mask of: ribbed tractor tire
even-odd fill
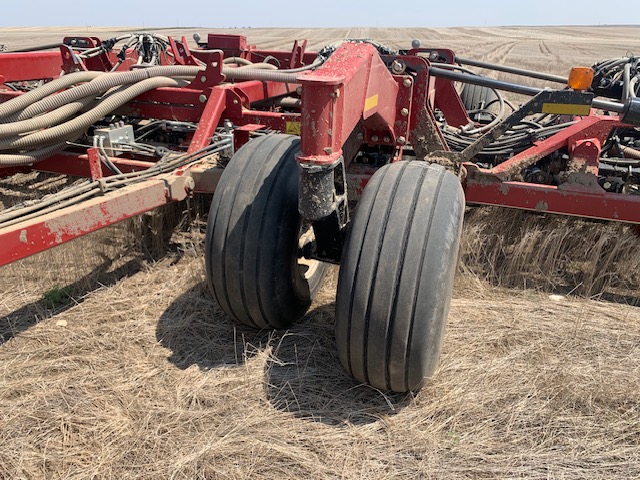
[[[491,122],[494,117],[490,113],[484,112],[479,112],[480,109],[485,109],[496,114],[499,110],[498,97],[492,89],[482,86],[469,84],[465,84],[460,95],[462,101],[468,113],[471,120],[483,124],[487,124]]]
[[[478,109],[483,108],[498,99],[496,93],[488,87],[470,84],[465,84],[460,95],[462,101],[467,111],[477,110]]]
[[[302,221],[298,211],[298,166],[294,156],[299,149],[299,138],[291,135],[273,134],[253,139],[237,151],[224,171],[214,194],[208,218],[205,245],[205,259],[208,284],[219,305],[227,315],[244,324],[258,328],[286,328],[305,314],[324,279],[326,264],[311,261],[309,265],[300,265],[298,255]]]
[[[463,191],[457,177],[440,166],[419,161],[403,162],[385,165],[373,175],[358,204],[347,234],[340,267],[336,304],[336,337],[338,353],[343,367],[359,381],[385,391],[405,392],[418,390],[437,368],[447,319],[455,272],[465,203]]]

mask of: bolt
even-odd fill
[[[376,142],[380,139],[379,138],[377,135],[372,135],[371,137],[371,141]]]
[[[207,78],[207,77],[203,75],[203,76],[200,77],[201,82],[206,82]]]
[[[407,108],[402,108],[400,113],[401,113],[402,116],[406,116],[410,113],[409,112]]]
[[[296,89],[296,93],[299,95],[303,94],[302,93],[302,86],[298,86]]]
[[[406,138],[404,136],[400,136],[399,138],[398,136],[397,143],[401,145],[407,144],[406,143]]]
[[[357,135],[357,139],[359,140],[363,140],[364,138],[364,134],[362,133],[358,133]]]
[[[383,139],[385,143],[389,143],[391,139],[389,136],[385,136]]]
[[[200,102],[204,103],[208,100],[207,99],[206,95],[203,94],[199,96],[199,98]]]
[[[237,105],[239,103],[237,99],[234,99],[233,102],[234,105]]]
[[[404,78],[403,85],[406,87],[410,87],[412,84],[412,80],[408,78],[406,78],[405,80]]]
[[[394,60],[391,65],[391,69],[394,74],[401,74],[405,69],[403,63],[397,60]]]

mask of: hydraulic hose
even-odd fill
[[[88,72],[77,72],[62,76],[57,79],[43,85],[8,101],[0,104],[0,118],[7,116],[25,108],[34,103],[65,88],[78,83],[88,82],[103,74],[103,72],[86,71]]]
[[[233,63],[240,65],[250,65],[254,64],[250,61],[246,59],[239,57],[228,57],[223,60],[223,64],[235,64]],[[208,52],[210,51],[202,50],[197,50],[197,52]]]
[[[102,45],[90,48],[89,48],[78,54],[83,57],[89,57],[93,56],[98,55],[105,51]],[[114,45],[126,39],[130,39],[135,35],[130,34],[128,35],[121,35],[117,37],[111,39],[108,41]]]
[[[134,70],[127,72],[108,73],[96,72],[80,72],[67,75],[0,105],[0,117],[16,113],[21,109],[25,110],[7,119],[4,123],[26,120],[89,96],[101,93],[111,88],[137,82],[142,80],[159,76],[168,77],[193,77],[203,69],[197,66],[161,66]],[[251,80],[270,81],[284,83],[297,83],[297,76],[293,73],[279,71],[261,70],[274,68],[261,64],[254,64],[236,68],[223,68],[223,73],[231,80]],[[55,94],[59,90],[71,85],[89,80],[89,82],[77,87]],[[304,69],[313,68],[309,66]]]
[[[302,72],[316,68],[323,64],[324,60],[319,57],[311,63],[311,64],[291,69],[285,70],[285,72],[290,73],[295,73]]]
[[[626,63],[623,68],[623,89],[621,101],[623,102],[627,100],[630,96],[630,88],[631,74],[630,76],[631,68],[631,63]]]
[[[629,86],[629,96],[634,98],[638,95],[636,95],[636,90],[639,78],[636,76],[631,79]]]
[[[624,158],[640,159],[640,150],[627,146],[620,146],[620,150],[622,154],[626,157]]]
[[[539,72],[512,67],[501,65],[497,65],[475,60],[461,58],[456,56],[455,60],[460,64],[499,71],[548,81],[564,84],[566,84],[568,80],[566,77]]]
[[[464,133],[468,135],[473,135],[479,133],[483,133],[489,130],[502,121],[504,114],[505,100],[498,90],[489,87],[496,96],[499,103],[499,110],[494,119],[488,124],[480,127],[465,131]],[[458,70],[473,75],[477,75],[476,73],[464,67],[456,65],[437,63],[432,63],[433,66],[450,70]],[[484,109],[488,109],[488,105],[485,105]]]
[[[238,57],[229,57],[223,60],[223,64],[234,64],[242,65],[238,68],[248,67],[261,68],[266,68],[264,67],[257,67],[260,63],[253,63],[248,60]],[[282,70],[278,70],[282,73],[297,73],[302,72],[316,68],[323,63],[323,59],[319,57],[310,64],[299,67],[290,69]],[[266,63],[266,65],[271,65],[273,64]],[[292,82],[285,82],[288,83],[294,83]],[[273,66],[277,69],[277,67]]]
[[[0,154],[0,166],[4,167],[9,166],[13,167],[30,165],[49,157],[63,150],[66,146],[66,142],[62,142],[47,147],[20,154]]]
[[[100,119],[145,92],[160,87],[177,87],[184,84],[180,81],[166,77],[157,76],[140,81],[122,91],[113,94],[99,103],[96,107],[66,123],[13,140],[0,141],[0,149],[24,149],[38,145],[49,144],[71,139]]]
[[[275,82],[282,83],[298,83],[297,75],[293,73],[289,73],[278,71],[237,68],[223,68],[223,73],[228,79],[235,80],[254,80]]]
[[[493,89],[494,93],[496,93],[499,101],[499,111],[496,115],[494,119],[489,123],[480,127],[465,131],[466,135],[472,135],[486,132],[502,121],[504,114],[504,100],[501,94],[497,90]]]
[[[108,73],[103,73],[99,76],[90,82],[69,90],[44,98],[38,102],[26,108],[18,115],[17,120],[23,120],[54,109],[73,101],[92,95],[103,92],[113,87],[137,82],[154,77],[193,77],[199,73],[203,68],[196,66],[159,66],[124,72]]]
[[[55,193],[45,195],[36,201],[15,205],[4,210],[0,214],[0,229],[3,223],[18,218],[22,219],[27,214],[37,211],[66,199],[83,193],[87,191],[87,187],[91,188],[91,181],[85,180],[79,184],[73,185]]]
[[[0,138],[23,134],[26,133],[60,123],[72,115],[76,113],[95,101],[95,97],[91,96],[76,101],[63,106],[53,111],[43,115],[27,120],[4,124],[0,124]]]
[[[235,68],[238,70],[263,69],[261,70],[277,70],[277,66],[267,63],[254,63],[249,65],[245,65]]]

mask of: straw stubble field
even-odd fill
[[[640,478],[640,318],[640,268],[639,241],[628,227],[485,209],[467,211],[461,258],[440,370],[418,395],[389,395],[356,383],[341,370],[334,347],[333,326],[336,274],[334,269],[304,321],[285,332],[258,332],[236,325],[223,315],[204,285],[201,205],[194,205],[166,248],[134,241],[142,221],[127,222],[1,269],[0,286],[0,478]],[[465,56],[564,73],[569,66],[640,50],[638,28],[431,29],[233,30],[266,47],[283,47],[295,38],[310,38],[311,49],[342,37],[371,37],[393,46],[407,45],[415,36],[432,45],[450,47]],[[45,189],[59,189],[64,181],[43,177],[17,177],[0,183],[0,199],[6,206]],[[41,31],[0,30],[0,44],[46,43],[71,32],[60,30]]]

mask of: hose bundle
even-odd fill
[[[111,72],[84,71],[65,75],[31,90],[0,105],[0,166],[20,166],[29,165],[63,150],[69,141],[75,140],[84,134],[90,126],[146,91],[161,87],[178,87],[185,84],[185,79],[192,79],[205,70],[205,65],[189,66],[179,65],[161,66],[160,52],[170,55],[169,38],[154,34],[135,33],[124,35],[105,41],[100,46],[82,50],[77,55],[82,58],[91,58],[112,50],[116,44],[126,41],[118,54],[118,61]],[[260,63],[234,57],[225,59],[222,72],[231,81],[255,80],[297,84],[297,74],[318,67],[327,58],[319,56],[313,63],[296,69],[280,70],[266,60]],[[139,60],[135,69],[123,72],[113,71],[123,63],[129,49],[137,49]]]
[[[0,105],[0,166],[20,166],[32,164],[64,149],[65,142],[77,139],[94,123],[146,91],[161,87],[178,87],[185,84],[184,78],[191,79],[204,70],[201,66],[156,66],[124,72],[80,72],[66,75]],[[223,72],[230,80],[254,80],[295,83],[297,79],[296,72],[272,70],[273,66],[259,63],[236,68],[224,67]],[[68,119],[83,110],[82,114],[71,120]]]
[[[17,166],[28,165],[48,157],[64,149],[67,141],[74,140],[83,134],[92,124],[143,93],[159,87],[180,86],[185,82],[179,78],[193,78],[202,68],[192,66],[162,66],[115,73],[93,72],[80,72],[66,75],[0,105],[0,166]],[[88,110],[73,119],[69,118],[88,108]]]
[[[630,98],[640,96],[640,57],[634,56],[628,53],[628,56],[606,60],[597,63],[592,67],[594,71],[594,79],[592,85],[592,89],[596,95],[600,95],[619,100],[623,102]]]
[[[2,228],[79,203],[83,201],[142,181],[158,175],[169,173],[185,165],[196,162],[206,157],[231,147],[233,142],[228,138],[222,138],[216,135],[208,146],[196,152],[179,154],[172,153],[168,154],[147,170],[110,176],[97,181],[83,180],[56,193],[45,196],[38,200],[16,205],[0,212],[0,228]]]

